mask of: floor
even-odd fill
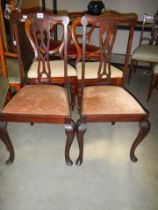
[[[147,72],[138,72],[133,76],[131,84],[126,86],[140,101],[150,112],[151,130],[149,134],[136,150],[136,155],[139,159],[137,163],[130,162],[129,153],[130,147],[138,131],[138,123],[118,123],[113,126],[107,123],[88,124],[88,129],[85,136],[84,162],[81,167],[74,165],[70,167],[65,165],[64,158],[64,153],[65,137],[63,125],[36,124],[33,126],[26,124],[8,123],[8,130],[15,148],[15,160],[13,164],[9,166],[5,165],[8,154],[2,143],[0,141],[0,210],[99,210],[158,210],[158,166],[157,162],[158,158],[158,116],[157,112],[158,102],[158,91],[154,91],[150,102],[146,103],[146,95],[149,83],[149,78]],[[78,150],[76,138],[71,151],[71,156],[74,161],[77,158]],[[78,119],[77,112],[74,112],[74,118]]]

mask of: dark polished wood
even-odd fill
[[[158,73],[155,72],[153,68],[152,74],[151,72],[151,76],[149,88],[147,98],[147,102],[148,102],[152,94],[153,90],[157,88],[158,84]],[[157,66],[153,67],[156,68],[156,67]],[[157,63],[156,65],[158,65]]]
[[[0,138],[4,144],[5,144],[8,151],[9,151],[10,155],[7,161],[6,160],[6,164],[11,164],[14,160],[14,155],[15,157],[14,150],[14,149],[11,141],[6,128],[7,127],[7,123],[2,121],[0,121]]]
[[[82,16],[81,22],[83,29],[82,61],[82,76],[80,84],[81,92],[81,106],[80,117],[76,124],[77,128],[76,133],[78,142],[79,150],[79,154],[76,160],[76,165],[81,165],[83,161],[84,135],[87,129],[87,122],[111,122],[114,126],[115,122],[138,122],[140,129],[137,136],[134,141],[131,147],[130,152],[130,160],[136,163],[137,159],[135,155],[135,151],[137,147],[143,140],[148,133],[150,129],[150,123],[148,119],[148,113],[132,95],[123,87],[125,82],[124,77],[126,76],[127,72],[130,54],[132,45],[134,29],[136,24],[137,18],[129,17],[123,17],[118,14],[109,14],[105,16]],[[96,86],[86,83],[85,77],[86,67],[86,30],[89,24],[93,24],[97,26],[99,31],[98,41],[100,48],[100,58],[99,60],[100,64],[98,68],[98,81],[102,80],[104,75],[108,76],[107,77],[107,82],[102,83],[98,82]],[[117,36],[118,25],[120,22],[125,23],[129,23],[130,29],[127,46],[122,79],[122,83],[118,86],[113,83],[111,76],[111,70],[110,68],[113,46]],[[118,100],[118,90],[122,90],[126,95],[120,95]],[[104,96],[107,101],[106,104],[102,104],[101,101]],[[108,90],[114,91],[114,95],[110,96],[112,92],[108,92]],[[88,90],[93,91],[90,96]],[[136,107],[133,110],[133,101]],[[130,100],[126,99],[127,94]],[[124,114],[124,108],[127,108],[125,112]],[[103,90],[100,94],[99,90]],[[113,104],[115,104],[115,108],[113,108]],[[136,109],[140,110],[137,113]],[[121,107],[123,110],[123,112],[121,111]],[[120,106],[121,103],[123,107]],[[101,106],[99,105],[101,102]]]
[[[130,153],[130,157],[133,162],[136,162],[138,160],[134,153],[136,148],[143,140],[145,136],[149,133],[150,129],[150,123],[147,119],[146,121],[140,121],[139,123],[140,129],[138,134],[136,138],[131,147]]]

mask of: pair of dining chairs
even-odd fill
[[[68,50],[68,34],[69,20],[68,16],[49,15],[46,13],[31,13],[28,15],[19,15],[14,18],[14,30],[16,39],[18,54],[22,56],[26,59],[25,66],[32,70],[36,75],[36,77],[25,80],[25,74],[23,86],[11,99],[8,103],[4,100],[8,89],[6,81],[3,81],[2,91],[3,99],[1,104],[0,123],[0,137],[5,144],[10,153],[7,163],[13,162],[14,158],[14,150],[6,128],[7,122],[50,123],[60,123],[64,125],[67,138],[65,146],[65,160],[68,165],[73,165],[69,153],[72,143],[76,134],[79,147],[79,155],[76,161],[76,165],[81,165],[83,160],[83,151],[84,135],[86,131],[86,126],[87,122],[110,122],[113,124],[116,122],[138,122],[140,127],[139,132],[130,149],[130,157],[133,162],[137,161],[135,154],[135,150],[139,143],[143,140],[150,130],[150,124],[148,120],[148,113],[130,93],[124,88],[123,83],[127,74],[129,58],[131,49],[135,25],[138,18],[124,16],[108,14],[101,16],[92,16],[84,15],[80,20],[80,27],[82,28],[81,67],[80,84],[81,96],[79,120],[75,123],[72,116],[72,104],[70,98],[72,81],[69,77],[69,68],[67,52]],[[129,34],[123,70],[121,80],[118,85],[114,82],[112,76],[113,72],[113,68],[111,64],[111,59],[113,50],[113,46],[117,36],[119,23],[125,24],[129,23]],[[97,34],[99,53],[97,56],[97,61],[93,61],[91,68],[93,71],[93,65],[95,66],[97,79],[94,83],[90,84],[85,77],[89,62],[89,56],[87,62],[86,40],[88,27],[92,25],[96,27],[98,31],[98,36]],[[63,33],[61,36],[63,40],[58,49],[58,54],[56,49],[50,49],[50,41],[53,30],[58,25]],[[26,43],[31,46],[33,50],[29,52],[25,44],[22,47],[19,40],[21,35],[24,35],[19,28],[20,25],[25,28],[27,38],[30,42]],[[54,76],[62,72],[63,78],[62,80]],[[61,60],[56,60],[56,56],[61,52]],[[26,53],[22,53],[22,48],[26,49]],[[32,63],[30,62],[32,55],[34,59]],[[59,62],[57,66],[56,62]]]

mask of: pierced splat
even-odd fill
[[[54,23],[51,19],[47,18],[40,18],[36,20],[38,21],[32,21],[31,17],[25,20],[25,27],[27,35],[34,50],[35,57],[34,60],[37,61],[38,61],[38,70],[37,68],[38,73],[38,77],[41,82],[43,81],[43,77],[44,79],[44,81],[47,82],[51,81],[51,69],[49,59],[50,61],[50,54],[51,56],[58,52],[62,53],[61,52],[63,48],[63,42],[52,50],[48,49],[50,48],[50,42],[55,32],[54,31],[56,28],[58,24],[58,22],[54,21]],[[62,27],[62,34],[63,32],[64,31]]]
[[[95,19],[95,17],[92,21],[90,17],[88,23],[86,22],[87,21],[83,22],[83,31],[86,31],[83,33],[88,33],[86,32],[87,28],[87,25],[92,25],[94,29],[94,27],[99,28],[98,41],[99,45],[99,49],[100,55],[98,71],[97,76],[98,74],[98,79],[105,78],[106,76],[107,80],[107,84],[111,82],[111,56],[113,47],[116,37],[117,31],[117,27],[116,23],[113,22],[112,21],[110,25],[108,22],[106,23],[103,21],[97,22]],[[84,43],[84,40],[83,41]]]
[[[39,79],[46,78],[49,80],[51,79],[51,72],[49,60],[49,54],[50,56],[49,48],[52,30],[53,30],[55,24],[50,20],[50,21],[43,19],[36,21],[33,22],[29,19],[28,18],[25,22],[25,28],[30,30],[26,30],[27,34],[29,38],[35,53],[35,60],[39,61],[38,62],[38,77]],[[54,53],[52,52],[51,52],[52,54]],[[40,21],[40,25],[39,23]]]

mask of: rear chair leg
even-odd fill
[[[79,155],[76,161],[76,165],[81,165],[83,161],[83,147],[84,135],[87,129],[87,127],[86,123],[84,119],[80,119],[79,121],[78,119],[77,126],[77,130],[76,135],[77,133],[77,138],[79,149]]]
[[[133,59],[131,62],[131,64],[129,68],[129,72],[128,79],[127,83],[129,84],[131,80],[132,75],[133,71],[135,74],[136,70],[136,63]]]
[[[147,98],[147,102],[148,102],[150,98],[154,88],[155,88],[158,81],[158,78],[155,77],[153,76],[152,75],[149,88]]]
[[[139,122],[140,129],[138,134],[136,138],[131,147],[130,153],[130,157],[131,161],[136,162],[138,160],[134,153],[136,148],[137,148],[138,145],[142,142],[145,137],[149,132],[150,128],[150,123],[148,120],[146,121]]]
[[[74,139],[75,133],[75,124],[73,120],[69,119],[67,119],[64,126],[65,128],[65,132],[67,136],[67,138],[65,148],[65,160],[67,165],[71,166],[73,163],[70,157],[70,150],[72,143]]]
[[[14,149],[11,141],[6,128],[7,127],[7,123],[5,122],[0,122],[0,138],[5,145],[10,154],[10,155],[7,161],[6,160],[6,164],[9,164],[13,163],[15,155],[14,153]]]

